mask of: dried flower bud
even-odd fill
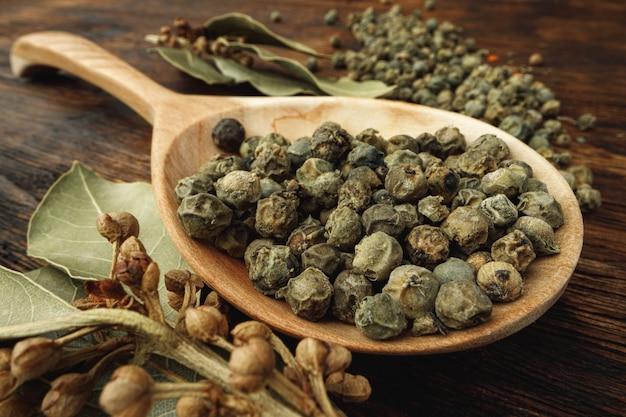
[[[118,261],[125,260],[131,260],[135,253],[143,253],[147,254],[145,247],[141,241],[135,236],[130,236],[121,244],[119,250]]]
[[[135,365],[123,365],[114,371],[110,380],[106,384],[101,392],[99,399],[99,403],[103,410],[110,414],[115,416],[134,417],[143,417],[147,416],[152,406],[153,401],[151,391],[154,385],[153,379],[142,367]]]
[[[340,345],[332,343],[327,343],[329,348],[328,353],[324,359],[323,374],[328,375],[337,372],[344,372],[350,365],[352,361],[352,353],[346,348]]]
[[[369,381],[364,377],[360,375],[355,375],[344,372],[336,372],[329,375],[328,376],[325,381],[325,385],[328,392],[339,397],[341,401],[355,403],[368,401],[372,391]]]
[[[130,257],[117,262],[114,268],[114,275],[117,280],[131,287],[140,288],[142,284],[142,279],[148,268],[153,262],[149,256],[144,252],[134,252],[130,253],[125,253],[125,255]]]
[[[50,388],[43,400],[41,405],[42,411],[47,417],[72,417],[78,415],[91,394],[94,384],[92,376],[84,373],[67,373],[56,378],[50,383]]]
[[[138,236],[139,232],[139,224],[137,219],[131,214],[127,212],[112,212],[110,213],[104,213],[99,215],[96,220],[96,225],[98,232],[110,242],[112,243],[116,241],[121,242],[131,236]]]
[[[329,344],[319,339],[308,337],[301,340],[297,345],[295,351],[295,357],[297,362],[307,373],[318,374],[322,374],[324,369],[324,364],[329,352]]]
[[[520,297],[523,291],[523,282],[521,274],[516,270],[514,266],[507,262],[495,261],[486,264],[479,269],[477,275],[476,282],[492,301],[508,302],[513,301]]]
[[[190,271],[186,270],[170,270],[164,274],[164,278],[165,286],[167,290],[184,296],[185,288],[186,284],[190,283],[199,288],[205,286],[200,276],[194,274]]]
[[[242,345],[252,338],[260,338],[268,340],[274,332],[265,324],[257,321],[246,321],[236,325],[231,331],[231,334],[233,338],[233,344],[236,346]]]
[[[62,353],[62,346],[55,341],[44,337],[31,337],[18,341],[13,348],[11,358],[11,374],[19,381],[28,381],[40,377],[52,369],[60,360]]]
[[[232,372],[229,379],[231,384],[234,388],[248,393],[257,391],[263,388],[276,366],[276,356],[274,351],[270,344],[267,340],[260,338],[250,338],[245,345],[235,347],[230,355],[229,364],[229,368]]]
[[[210,306],[203,305],[195,308],[191,307],[185,310],[185,316],[184,320],[187,332],[193,338],[206,343],[210,343],[219,337],[225,338],[228,334],[228,324],[226,318],[217,308]]]
[[[40,398],[35,393],[25,390],[23,391],[17,392],[0,401],[0,416],[5,417],[35,417],[40,415],[39,403],[38,402]]]

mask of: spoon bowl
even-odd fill
[[[518,139],[488,124],[463,115],[418,105],[389,100],[331,97],[224,97],[179,94],[165,88],[85,38],[63,32],[39,32],[20,37],[12,47],[11,61],[14,75],[29,77],[43,71],[61,69],[88,81],[113,95],[133,109],[153,126],[151,158],[151,177],[159,212],[174,243],[191,267],[228,302],[250,317],[264,322],[276,330],[296,338],[313,337],[342,345],[355,352],[408,355],[444,353],[474,348],[494,342],[512,334],[534,322],[556,302],[565,289],[578,261],[582,247],[583,222],[576,198],[566,181],[550,163]],[[210,139],[213,126],[224,117],[235,118],[242,122],[248,136],[277,132],[291,140],[310,134],[325,121],[335,121],[354,135],[367,128],[376,128],[384,138],[399,134],[433,133],[444,126],[455,126],[464,134],[468,143],[487,133],[495,134],[507,142],[512,158],[523,160],[532,166],[535,177],[543,181],[562,207],[566,223],[555,232],[561,250],[559,254],[535,259],[525,274],[524,295],[514,302],[494,304],[492,316],[487,322],[468,329],[453,331],[446,335],[402,336],[386,341],[371,340],[362,335],[355,326],[335,321],[310,322],[296,316],[285,302],[262,295],[252,287],[243,261],[230,257],[209,244],[190,238],[178,223],[177,212],[178,204],[174,191],[178,180],[195,173],[201,164],[219,151]]]

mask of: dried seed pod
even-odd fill
[[[344,372],[336,372],[329,375],[328,376],[325,381],[325,386],[329,393],[339,397],[341,401],[353,403],[364,402],[368,400],[372,391],[370,383],[365,377]]]
[[[231,223],[233,214],[231,209],[214,195],[206,193],[201,193],[184,198],[180,204],[177,213],[180,223],[183,227],[188,235],[194,238],[201,239],[210,239],[214,237]]]
[[[541,191],[537,191],[533,192],[527,192],[520,195],[517,208],[522,214],[529,216],[537,217],[547,222],[553,229],[557,229],[564,224],[564,220],[562,208],[559,202],[549,193]]]
[[[225,338],[228,334],[228,323],[226,317],[216,308],[212,306],[202,305],[198,307],[191,307],[184,311],[184,321],[186,330],[190,337],[205,343],[210,343],[219,338]]]
[[[106,412],[112,415],[146,416],[152,407],[152,398],[151,391],[154,385],[154,381],[147,371],[141,367],[136,365],[123,365],[116,369],[113,373],[110,380],[106,384],[100,394],[99,401],[100,407]]]
[[[522,295],[523,289],[523,282],[521,274],[514,266],[507,262],[498,261],[494,261],[486,264],[479,269],[477,274],[476,283],[487,295],[493,302],[507,302],[514,301]]]
[[[363,275],[347,269],[340,272],[333,283],[333,297],[331,311],[334,317],[344,322],[350,323],[354,323],[355,312],[362,299],[373,294],[373,287],[371,282]]]
[[[435,266],[432,271],[434,275],[438,280],[440,284],[459,279],[473,281],[475,278],[476,272],[476,268],[471,264],[466,261],[456,257],[449,257],[446,261]]]
[[[440,227],[425,224],[416,226],[409,232],[405,238],[405,250],[409,258],[413,264],[427,268],[431,268],[447,259],[450,252],[450,241],[448,237]]]
[[[95,382],[91,374],[85,373],[68,373],[61,375],[53,380],[50,384],[50,388],[42,401],[41,408],[46,417],[72,417],[78,415],[92,393]]]
[[[311,321],[315,321],[319,320],[325,315],[329,308],[332,300],[333,291],[333,287],[328,277],[319,269],[312,267],[308,267],[301,273],[288,281],[287,285],[276,292],[276,298],[284,298],[294,313],[298,316]]]
[[[325,225],[326,235],[328,243],[337,247],[342,251],[346,252],[353,250],[355,246],[359,241],[363,235],[363,228],[360,216],[356,211],[346,206],[341,206],[332,211]]]
[[[261,198],[261,190],[260,177],[255,173],[248,171],[240,170],[236,170],[230,172],[219,179],[215,183],[215,190],[218,198],[231,207],[237,210],[242,210],[250,207]]]
[[[12,376],[18,381],[26,381],[38,378],[43,375],[55,366],[61,358],[62,352],[62,346],[51,339],[44,337],[31,337],[21,340],[16,343],[13,348],[11,354],[10,368]]]
[[[531,241],[528,238],[521,230],[516,229],[494,242],[491,248],[491,255],[494,261],[501,261],[511,263],[519,272],[524,272],[530,264],[536,257]]]
[[[486,198],[480,203],[480,208],[485,215],[490,218],[495,227],[503,227],[509,225],[518,219],[518,213],[517,208],[505,194],[497,194]]]
[[[205,398],[189,395],[187,396],[181,396],[176,404],[176,415],[180,417],[202,417],[209,416],[214,408],[214,406],[209,399]]]
[[[110,242],[121,242],[131,236],[138,236],[139,232],[139,224],[137,219],[131,214],[127,212],[111,212],[98,215],[96,222],[97,231]]]
[[[553,230],[549,224],[537,217],[525,216],[521,216],[512,226],[513,229],[517,229],[522,231],[532,243],[533,249],[537,256],[549,255],[559,253],[560,249]]]
[[[431,271],[425,268],[415,265],[401,265],[394,269],[390,274],[389,279],[381,291],[389,294],[401,303],[405,316],[411,320],[423,314],[434,310],[434,305],[436,296],[439,289],[439,281]]]
[[[285,245],[261,245],[249,256],[249,277],[255,289],[263,294],[273,296],[278,290],[286,285],[289,280],[297,275],[300,271],[300,263],[297,257],[292,253],[290,248]]]
[[[397,238],[405,228],[405,224],[403,216],[393,206],[382,204],[373,204],[362,213],[361,220],[365,229],[365,233],[369,235],[374,233],[380,231]]]
[[[404,164],[391,167],[385,178],[385,188],[396,202],[414,202],[426,195],[428,188],[426,178],[420,166],[413,164]]]
[[[378,340],[382,340],[389,339],[398,335],[407,327],[407,321],[401,303],[387,293],[382,292],[364,298],[359,305],[355,314],[355,323],[358,329],[367,337]]]
[[[463,253],[470,254],[486,243],[489,236],[489,231],[491,227],[491,221],[477,208],[469,206],[460,206],[453,210],[447,218],[442,222],[441,228],[448,238],[456,244]]]
[[[10,393],[12,393],[17,386],[19,382],[11,372],[11,364],[12,348],[0,348],[0,398],[4,398],[8,397]]]
[[[391,271],[401,263],[403,254],[402,245],[394,238],[380,231],[364,237],[355,247],[355,256],[353,260],[353,268],[355,272],[363,274],[369,279],[373,281],[386,281]]]
[[[475,282],[466,280],[455,280],[442,284],[435,300],[435,310],[438,318],[445,326],[455,329],[460,329],[470,327],[481,323],[487,320],[491,315],[493,305],[489,298]]]
[[[260,338],[250,338],[245,344],[235,347],[230,355],[228,366],[232,373],[229,378],[229,382],[233,387],[246,393],[255,392],[263,388],[266,384],[268,379],[276,367],[276,356],[274,351],[270,344],[266,339]]]
[[[272,334],[272,330],[265,324],[260,322],[251,320],[239,323],[230,331],[233,338],[233,344],[236,346],[242,345],[248,342],[252,338],[261,338],[269,340]]]
[[[298,225],[298,212],[299,198],[293,193],[285,191],[272,194],[268,197],[258,201],[257,205],[255,221],[255,230],[263,237],[282,239],[286,239],[289,235]]]

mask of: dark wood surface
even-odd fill
[[[437,1],[437,9],[426,14],[458,24],[484,48],[522,65],[534,51],[543,53],[545,64],[534,69],[535,77],[551,88],[562,103],[562,115],[574,117],[589,111],[599,117],[596,128],[583,134],[585,143],[574,142],[570,150],[575,162],[590,166],[603,197],[603,207],[585,215],[585,239],[581,259],[565,293],[552,309],[534,324],[507,339],[479,349],[437,356],[391,357],[356,355],[351,370],[368,376],[374,389],[370,402],[358,405],[341,405],[350,416],[593,416],[626,415],[626,209],[624,200],[626,168],[626,5],[622,0],[572,1]],[[60,29],[83,35],[118,55],[166,87],[182,93],[250,94],[247,88],[228,90],[207,86],[175,70],[155,56],[147,54],[144,36],[182,15],[197,25],[212,16],[232,11],[247,12],[279,33],[329,53],[328,36],[340,32],[346,46],[355,46],[343,25],[325,26],[321,18],[328,9],[336,6],[344,19],[350,11],[361,11],[369,6],[385,10],[380,1],[279,0],[269,1],[151,1],[113,0],[96,2],[89,0],[0,0],[0,137],[0,265],[24,272],[42,265],[26,256],[26,231],[29,218],[51,183],[69,168],[73,160],[80,160],[108,179],[127,181],[150,180],[149,159],[151,127],[124,105],[93,86],[67,75],[29,83],[12,78],[8,62],[11,43],[20,35],[39,30]],[[269,16],[271,10],[281,10],[283,22],[272,25]],[[423,7],[423,1],[402,1],[405,11]]]

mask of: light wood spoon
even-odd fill
[[[262,321],[279,331],[298,338],[313,337],[343,345],[354,351],[378,354],[433,354],[475,348],[501,339],[516,332],[534,322],[554,304],[564,291],[580,255],[583,239],[583,221],[575,196],[559,172],[544,159],[516,138],[486,123],[458,114],[427,107],[389,100],[328,97],[224,97],[178,94],[159,85],[129,65],[85,38],[62,32],[39,32],[20,37],[13,45],[11,59],[13,73],[24,78],[53,69],[65,70],[105,90],[129,106],[154,127],[151,155],[151,176],[158,208],[173,241],[193,269],[226,300],[248,316]],[[323,122],[336,121],[354,135],[367,128],[376,128],[384,138],[399,134],[433,133],[443,126],[457,126],[470,142],[485,133],[493,133],[508,142],[513,158],[524,160],[532,166],[535,176],[546,183],[550,192],[562,205],[566,223],[555,232],[562,252],[556,255],[537,259],[526,272],[524,295],[514,302],[495,305],[491,319],[485,323],[469,329],[452,331],[448,334],[413,337],[407,335],[386,341],[371,340],[363,336],[355,326],[334,321],[309,322],[294,315],[286,303],[260,294],[251,285],[243,262],[228,256],[208,244],[189,238],[179,225],[174,188],[178,180],[194,173],[201,164],[218,151],[211,139],[211,130],[218,120],[225,117],[238,118],[245,126],[247,135],[264,135],[270,132],[278,132],[292,140],[310,134]]]

